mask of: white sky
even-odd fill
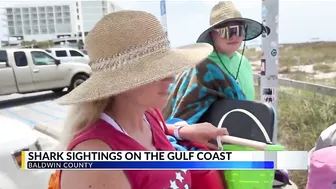
[[[279,15],[279,39],[280,43],[297,42],[302,42],[309,41],[313,38],[317,38],[328,41],[332,40],[336,41],[336,27],[332,20],[336,19],[336,0],[280,0]],[[208,0],[167,0],[167,11],[168,33],[173,46],[179,46],[195,42],[201,32],[208,27],[210,10],[218,1]],[[160,18],[160,0],[122,0],[112,1],[124,9],[141,10],[150,12]],[[261,0],[234,0],[235,4],[244,16],[260,21],[261,17]],[[28,2],[23,0],[14,0],[10,1],[6,0],[1,0],[1,7],[8,6]],[[44,2],[53,2],[49,0],[43,2],[42,0],[36,1],[33,2],[40,4]],[[3,33],[4,28],[1,28],[0,34]],[[261,39],[257,39],[253,42],[257,42]],[[58,2],[67,0],[58,0]],[[29,1],[30,4],[34,1]]]

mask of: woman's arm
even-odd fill
[[[226,128],[218,128],[209,123],[205,122],[204,123],[200,123],[188,125],[187,124],[183,125],[183,123],[178,123],[177,125],[171,124],[167,124],[166,123],[168,132],[167,134],[175,137],[176,139],[189,141],[204,145],[210,149],[214,150],[218,148],[217,146],[209,142],[212,140],[216,139],[217,136],[227,135],[229,134]]]
[[[152,109],[154,114],[159,120],[162,123],[163,129],[166,135],[174,136],[176,139],[180,140],[184,140],[198,143],[206,146],[211,149],[217,149],[216,145],[210,143],[211,140],[216,139],[217,136],[228,135],[228,132],[226,128],[218,128],[211,124],[206,122],[202,123],[193,124],[189,124],[181,119],[174,120],[176,121],[176,122],[172,124],[166,123],[159,109]]]
[[[166,125],[167,129],[166,134],[174,137],[179,140],[184,140],[183,136],[182,137],[180,132],[180,131],[183,127],[188,125],[188,123],[184,121],[179,121],[181,122],[177,122],[173,124],[166,123]],[[183,135],[183,132],[182,134]]]
[[[123,171],[115,171],[93,170],[88,171],[86,170],[63,170],[61,176],[61,189],[109,189],[113,188],[124,189],[131,189],[131,186],[126,176]],[[109,151],[112,149],[108,145],[103,142],[99,140],[89,140],[84,142],[83,142],[76,146],[72,151]]]

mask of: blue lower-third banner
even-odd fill
[[[274,161],[55,161],[26,161],[22,168],[30,170],[39,169],[85,169],[122,170],[154,170],[152,169],[171,170],[175,169],[177,170],[181,169],[196,170],[233,170],[231,169],[240,170],[271,169],[274,169]]]

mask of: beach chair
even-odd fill
[[[266,131],[269,137],[273,137],[274,133],[275,113],[271,105],[265,103],[253,101],[235,100],[217,100],[200,119],[198,122],[208,122],[212,124],[217,126],[220,120],[224,114],[232,110],[237,109],[242,109],[247,111],[253,114],[261,123]],[[222,126],[223,127],[227,128],[231,136],[234,136],[247,139],[268,143],[256,123],[247,115],[240,112],[232,112],[225,120]]]

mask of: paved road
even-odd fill
[[[46,123],[47,122],[53,122],[61,120],[65,118],[67,111],[67,107],[58,105],[54,101],[54,99],[61,97],[51,92],[39,92],[41,93],[23,94],[25,95],[17,94],[10,95],[4,96],[0,96],[0,114],[6,116],[14,118],[24,122],[33,127],[40,122]]]

